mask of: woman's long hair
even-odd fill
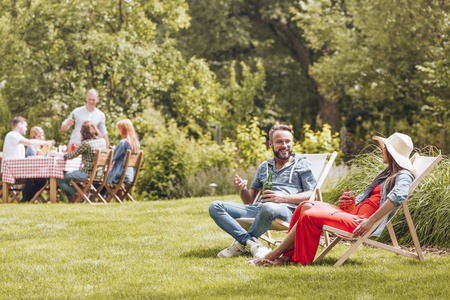
[[[100,136],[100,135],[96,127],[93,123],[89,121],[86,121],[82,124],[80,132],[82,137],[82,141],[92,139],[92,138]]]
[[[131,120],[127,119],[123,119],[123,120],[118,121],[117,126],[120,133],[123,138],[127,141],[131,148],[132,153],[137,153],[139,149],[140,145],[139,140],[138,138]]]
[[[386,174],[390,174],[389,175],[385,180],[388,184],[388,188],[387,193],[388,193],[392,190],[395,185],[395,180],[398,174],[401,170],[408,170],[398,165],[397,163],[387,149],[388,148],[385,148],[387,157],[388,159],[388,167],[379,174],[374,180],[375,181],[381,177],[385,176]],[[413,173],[412,176],[414,176]]]

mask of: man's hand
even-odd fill
[[[368,219],[364,219],[356,221],[361,223],[354,229],[353,234],[353,238],[355,238],[364,234],[369,230],[371,229],[371,228],[374,224],[374,222],[370,220],[370,218]]]
[[[71,126],[75,124],[75,121],[73,119],[69,119],[66,123],[66,126],[70,127]]]
[[[241,178],[236,174],[234,178],[234,183],[237,188],[242,191],[243,190],[247,189],[247,183],[248,181]]]
[[[278,194],[272,190],[265,190],[262,195],[261,202],[264,202],[282,203],[286,202],[283,196],[284,195]]]

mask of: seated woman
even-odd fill
[[[57,182],[58,186],[64,190],[68,198],[69,202],[73,202],[76,197],[76,189],[69,183],[69,179],[87,179],[91,176],[95,155],[97,149],[106,149],[106,140],[100,137],[100,135],[95,125],[91,121],[86,121],[82,124],[80,132],[82,137],[82,141],[79,147],[72,152],[65,154],[52,151],[48,152],[50,156],[56,156],[63,157],[65,160],[74,158],[80,155],[82,156],[83,169],[72,171],[65,173],[64,179],[58,179]]]
[[[48,150],[48,146],[28,146],[26,152],[26,157],[40,155],[47,154]],[[44,130],[40,127],[36,126],[31,128],[30,133],[30,139],[43,140],[45,140]],[[46,151],[42,150],[46,149]]]
[[[305,201],[298,206],[291,219],[289,232],[281,244],[270,252],[262,259],[251,259],[246,262],[255,265],[278,265],[290,262],[304,264],[311,263],[314,259],[319,243],[323,225],[328,225],[352,233],[356,237],[364,234],[385,214],[401,204],[408,195],[409,187],[414,179],[412,174],[413,168],[409,158],[413,148],[413,144],[409,136],[399,133],[395,133],[387,139],[379,137],[372,137],[379,142],[382,149],[384,163],[388,164],[387,168],[376,176],[372,183],[364,193],[356,198],[356,207],[347,213],[344,209],[349,205],[348,200],[340,199],[339,204],[340,208],[328,203],[317,201]],[[372,235],[378,236],[388,221],[384,220]]]
[[[122,139],[114,149],[114,152],[112,160],[113,164],[106,183],[118,182],[123,174],[124,168],[124,162],[126,154],[129,149],[134,153],[137,153],[140,147],[139,140],[138,138],[131,120],[125,119],[118,121],[117,127],[122,137]],[[125,183],[130,183],[134,176],[135,167],[128,167],[126,171]]]

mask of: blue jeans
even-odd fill
[[[218,201],[214,201],[209,208],[209,213],[211,217],[219,227],[229,234],[242,245],[246,246],[246,241],[254,237],[257,238],[266,232],[270,227],[273,221],[277,218],[289,222],[295,209],[283,203],[270,203],[272,202],[260,203],[257,205],[248,205]],[[255,218],[253,223],[248,232],[240,226],[238,222],[234,220],[236,218]]]
[[[74,196],[77,192],[75,188],[69,183],[69,179],[87,179],[88,177],[84,171],[80,170],[76,170],[74,171],[66,172],[64,178],[65,179],[57,179],[57,185],[64,190],[67,197],[69,198]]]

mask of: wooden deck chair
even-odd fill
[[[121,204],[127,198],[132,201],[136,202],[130,193],[137,179],[142,164],[143,158],[143,151],[141,150],[137,153],[131,153],[131,150],[127,150],[126,156],[124,162],[124,170],[122,175],[120,179],[117,183],[112,183],[106,186],[106,188],[110,194],[106,201],[109,203],[115,200]],[[132,180],[129,184],[124,183],[126,175],[126,171],[128,167],[134,167],[135,169],[134,176]]]
[[[337,156],[337,152],[335,150],[333,153],[315,154],[301,154],[306,157],[311,164],[313,174],[317,180],[316,186],[309,200],[310,201],[323,201],[322,196],[321,189],[324,182]],[[273,222],[270,228],[264,235],[260,236],[261,239],[265,241],[269,244],[276,245],[282,242],[280,240],[276,240],[271,237],[270,231],[287,231],[289,228],[289,223],[277,218]],[[238,218],[234,220],[236,220],[244,229],[249,230],[255,218]],[[328,235],[326,232],[325,237],[325,244],[328,245],[329,243]],[[261,191],[260,190],[254,200],[258,199]]]
[[[93,167],[92,172],[90,178],[86,179],[70,179],[69,181],[74,187],[78,193],[77,198],[73,201],[76,203],[80,202],[83,198],[88,204],[96,204],[100,202],[96,201],[97,197],[101,202],[100,203],[105,204],[107,203],[106,201],[100,193],[106,185],[106,181],[110,171],[113,152],[113,150],[109,149],[101,150],[97,149],[95,154]],[[92,193],[92,199],[88,198],[90,193]],[[82,184],[82,187],[78,186]]]
[[[411,159],[414,169],[414,174],[415,178],[410,187],[407,199],[398,207],[393,210],[396,214],[402,207],[410,232],[414,245],[416,253],[406,251],[398,248],[398,244],[391,222],[393,215],[387,224],[393,246],[389,245],[369,239],[372,233],[385,218],[389,216],[392,211],[388,213],[373,225],[372,229],[363,235],[357,238],[352,238],[352,234],[332,227],[327,225],[323,226],[323,230],[331,233],[337,236],[332,243],[321,252],[314,261],[316,261],[322,258],[342,239],[355,241],[348,251],[333,265],[335,266],[339,266],[363,243],[401,255],[408,257],[417,259],[420,261],[425,261],[421,248],[407,204],[407,200],[422,179],[426,177],[438,162],[442,159],[441,155],[434,157],[426,157],[415,154]]]

